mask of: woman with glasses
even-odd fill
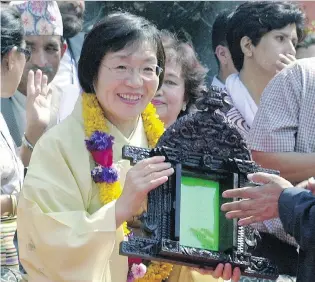
[[[17,203],[22,184],[24,173],[23,165],[18,156],[14,143],[2,114],[0,112],[0,172],[1,194],[1,281],[16,281],[20,279],[17,250],[14,245],[13,240],[14,234],[16,230],[16,223]],[[29,50],[25,49],[25,43],[23,39],[24,32],[19,13],[15,9],[8,7],[1,7],[0,14],[1,12],[1,98],[8,98],[12,96],[16,90],[20,81],[26,61],[30,58],[31,54]],[[37,121],[40,117],[37,110],[38,105],[46,102],[46,97],[39,97],[46,93],[45,88],[47,85],[47,77],[42,77],[41,73],[36,73],[36,77],[34,81],[34,73],[30,71],[28,83],[29,88],[28,93],[27,123],[29,129],[36,128]],[[19,152],[21,157],[26,153],[23,146]]]
[[[38,141],[35,147],[20,197],[18,211],[18,233],[20,260],[28,275],[29,281],[87,281],[126,282],[128,275],[128,258],[119,255],[119,244],[128,234],[126,222],[144,206],[147,193],[166,181],[173,171],[163,157],[156,157],[145,160],[131,168],[129,160],[122,160],[122,147],[127,144],[142,147],[153,146],[165,129],[154,113],[153,105],[148,105],[158,88],[162,83],[165,57],[158,30],[150,23],[144,19],[127,13],[116,13],[108,16],[94,26],[85,39],[82,50],[78,67],[79,81],[84,92],[78,101],[72,114],[61,123],[50,130]]]
[[[146,199],[148,192],[167,181],[173,170],[163,157],[153,157],[140,162],[131,168],[129,161],[122,158],[122,146],[127,145],[142,147],[154,147],[164,130],[163,124],[155,113],[155,109],[150,103],[158,88],[162,85],[165,56],[158,30],[149,22],[143,18],[126,13],[115,13],[107,16],[93,27],[85,39],[82,50],[78,68],[80,84],[84,92],[71,115],[44,135],[36,144],[20,198],[18,210],[18,232],[20,259],[29,276],[29,281],[93,281],[97,282],[162,281],[168,277],[172,269],[172,265],[164,263],[149,263],[145,265],[137,261],[129,260],[129,266],[127,257],[119,256],[119,244],[130,235],[133,216],[146,209]]]

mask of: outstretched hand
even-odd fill
[[[248,176],[248,179],[254,182],[264,184],[261,186],[249,187],[227,190],[223,192],[223,198],[241,198],[243,199],[233,202],[224,204],[221,206],[221,210],[227,212],[226,217],[230,219],[236,218],[240,218],[239,225],[248,225],[254,223],[260,222],[274,218],[279,217],[278,208],[278,200],[283,190],[293,186],[290,182],[279,176],[265,173],[256,173]]]

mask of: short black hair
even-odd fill
[[[166,61],[175,61],[181,69],[181,73],[184,80],[185,90],[184,99],[187,103],[187,108],[186,112],[181,111],[180,116],[188,112],[191,107],[195,104],[196,100],[203,96],[203,92],[206,88],[205,80],[208,70],[208,69],[201,64],[195,51],[191,43],[189,43],[179,40],[175,34],[167,30],[161,30],[161,35],[162,41],[166,56]]]
[[[0,8],[1,18],[1,61],[4,55],[10,51],[14,46],[21,47],[22,43],[23,43],[24,31],[23,25],[21,21],[20,13],[12,7],[8,6],[5,6]]]
[[[212,49],[214,53],[217,63],[220,67],[220,63],[215,53],[217,46],[222,45],[220,46],[228,47],[227,38],[226,40],[227,33],[229,16],[232,12],[228,10],[222,10],[216,17],[212,27]]]
[[[232,12],[228,10],[222,10],[216,17],[212,27],[212,49],[214,53],[217,47],[217,46],[221,45],[227,47],[228,47],[227,39],[226,38],[228,26],[228,22],[229,16]]]
[[[87,93],[95,93],[93,83],[97,77],[99,68],[103,57],[109,52],[116,52],[123,49],[128,45],[138,41],[150,41],[156,48],[156,52],[158,64],[161,68],[165,69],[165,55],[158,29],[151,23],[143,17],[136,16],[126,12],[116,12],[106,16],[105,18],[93,26],[92,30],[88,33],[84,41],[78,66],[78,76],[82,89]],[[159,77],[159,88],[162,85],[164,76],[163,71]]]
[[[250,1],[243,4],[239,5],[230,17],[228,24],[227,39],[228,44],[234,64],[237,70],[239,71],[243,68],[244,55],[241,49],[240,43],[242,38],[245,36],[249,37],[255,46],[259,43],[261,38],[267,33],[275,29],[280,29],[285,27],[290,24],[296,24],[297,34],[299,42],[303,39],[303,31],[305,19],[305,16],[301,9],[295,4],[287,2],[262,1],[258,2],[254,1]]]

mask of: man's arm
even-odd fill
[[[308,153],[286,152],[268,152],[252,151],[252,156],[254,161],[258,163],[263,167],[279,170],[281,172],[281,176],[293,183],[297,183],[314,176],[315,168],[315,153]]]
[[[261,173],[256,173],[252,175],[248,175],[248,179],[256,183],[262,183],[262,186],[238,188],[224,191],[223,198],[243,198],[240,200],[223,204],[221,210],[227,212],[226,217],[230,219],[236,218],[240,219],[238,223],[241,225],[247,225],[278,217],[280,217],[282,223],[285,231],[296,239],[302,250],[307,250],[315,253],[315,197],[312,193],[312,187],[309,187],[310,190],[294,187],[285,179],[276,175]]]
[[[284,227],[285,231],[292,235],[296,239],[300,246],[302,250],[314,252],[315,248],[315,196],[312,195],[311,192],[301,188],[289,188],[284,190],[280,196],[279,201],[279,215]]]

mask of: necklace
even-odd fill
[[[105,205],[115,200],[120,196],[122,189],[119,179],[118,173],[116,169],[113,165],[113,153],[114,137],[109,134],[109,130],[104,113],[99,103],[95,94],[91,94],[83,93],[83,115],[85,134],[87,138],[85,141],[87,149],[90,151],[96,164],[91,174],[93,180],[99,188],[99,196],[101,204]],[[134,281],[139,282],[159,282],[167,278],[172,270],[172,265],[168,263],[158,262],[150,262],[147,268],[143,263],[131,265],[127,278],[128,282]],[[150,149],[155,146],[164,131],[164,126],[162,122],[157,116],[155,108],[150,102],[142,114],[141,114],[144,128]],[[123,224],[124,235],[127,236],[130,232],[125,221]]]

